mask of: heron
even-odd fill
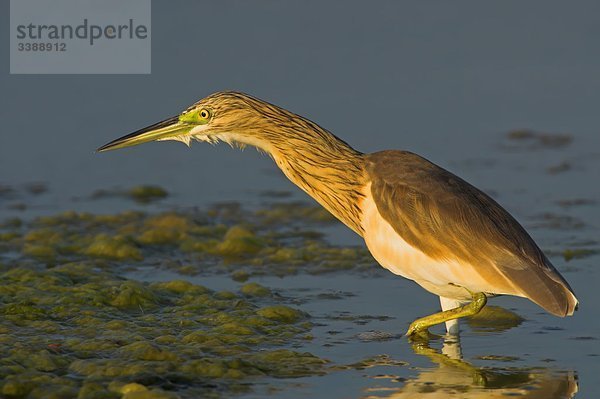
[[[361,237],[376,261],[391,272],[413,281],[440,298],[441,311],[415,320],[409,326],[406,335],[427,334],[430,327],[444,323],[449,334],[459,334],[458,319],[477,314],[486,304],[489,296],[512,295],[529,299],[553,315],[563,317],[572,315],[578,306],[578,300],[570,286],[518,221],[491,197],[451,172],[412,152],[399,150],[386,150],[369,154],[358,151],[332,133],[308,119],[265,101],[241,92],[226,91],[212,94],[200,100],[179,114],[112,141],[97,149],[98,153],[153,141],[174,140],[190,145],[192,141],[215,143],[224,142],[237,147],[253,146],[271,157],[285,176]]]

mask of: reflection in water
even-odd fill
[[[516,313],[498,306],[486,306],[477,314],[466,319],[467,323],[473,332],[478,333],[498,332],[505,331],[518,326],[522,323],[524,319]]]
[[[390,390],[390,388],[380,389],[374,388],[369,390],[370,398],[386,398],[393,399],[416,398],[459,398],[463,399],[482,398],[492,399],[515,396],[532,399],[546,399],[573,398],[578,391],[577,378],[574,372],[563,372],[542,368],[480,368],[462,360],[460,343],[456,337],[445,336],[442,351],[431,348],[428,341],[413,342],[413,349],[416,354],[425,356],[433,362],[435,367],[421,370],[418,376],[404,381],[402,388]]]

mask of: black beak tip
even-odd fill
[[[110,143],[109,143],[97,148],[94,152],[95,154],[103,152],[109,149],[110,145]]]
[[[108,143],[103,145],[95,150],[96,153],[105,152],[114,149],[116,146],[118,149],[118,145],[122,144],[129,139],[135,135],[131,134],[114,140]]]

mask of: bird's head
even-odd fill
[[[269,118],[264,118],[275,110],[286,112],[277,107],[242,93],[234,92],[217,92],[197,102],[178,115],[166,119],[105,144],[96,151],[100,152],[127,147],[153,141],[174,140],[190,145],[192,140],[204,141],[212,143],[222,141],[242,147],[249,144],[270,152],[270,144],[260,132],[264,131]]]

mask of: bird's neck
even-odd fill
[[[311,122],[304,119],[286,129],[287,134],[281,135],[280,125],[269,141],[270,145],[269,151],[278,166],[289,179],[317,201],[337,218],[362,237],[363,231],[361,224],[361,205],[364,195],[363,191],[366,184],[366,174],[363,154],[355,150],[346,143],[326,130]]]

